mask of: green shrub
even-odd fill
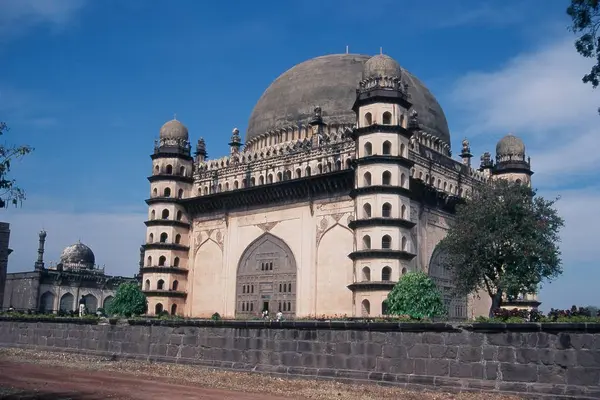
[[[141,315],[147,312],[147,300],[145,296],[138,285],[134,283],[123,283],[118,287],[117,292],[112,302],[108,306],[106,311],[110,315],[116,315],[123,316],[128,318],[134,316]]]
[[[406,315],[413,319],[419,319],[442,317],[446,315],[446,310],[442,301],[442,297],[435,284],[424,272],[409,272],[401,277],[399,281],[388,295],[385,304],[388,314],[393,315]]]

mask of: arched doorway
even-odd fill
[[[90,294],[83,296],[84,302],[85,300],[86,312],[89,313],[95,313],[97,310],[97,299],[94,295]]]
[[[155,306],[155,315],[160,315],[163,311],[163,305],[161,303],[157,303]]]
[[[109,295],[109,296],[106,297],[103,304],[103,308],[106,310],[110,305],[113,302],[114,298],[114,297]]]
[[[61,297],[60,302],[60,308],[59,306],[60,311],[67,312],[74,311],[74,296],[70,293],[66,293]]]
[[[444,304],[446,306],[449,318],[462,320],[467,318],[467,296],[455,296],[452,292],[455,287],[454,278],[452,272],[443,265],[444,253],[438,245],[434,251],[430,260],[428,271],[429,276],[434,282],[441,293]]]
[[[44,292],[40,298],[39,308],[41,312],[46,313],[52,313],[54,310],[54,301],[55,297],[53,293],[51,292]]]
[[[266,309],[272,315],[280,311],[287,316],[294,316],[296,312],[296,286],[297,270],[294,256],[290,248],[280,239],[270,234],[266,233],[249,245],[242,255],[238,267],[236,292],[236,315],[249,317],[259,314]]]

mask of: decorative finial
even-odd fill
[[[384,54],[383,53],[382,47],[380,47],[380,55]]]
[[[177,116],[175,112],[174,115],[173,120],[177,120]]]
[[[346,45],[346,54],[349,54],[349,47],[350,46]]]

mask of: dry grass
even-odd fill
[[[175,383],[245,392],[263,393],[288,397],[325,400],[334,399],[371,400],[396,399],[409,400],[446,400],[450,399],[463,400],[516,400],[520,397],[497,395],[486,393],[466,393],[454,394],[439,392],[426,392],[406,390],[389,386],[346,384],[329,381],[279,378],[244,372],[221,371],[204,367],[163,363],[155,363],[136,361],[113,361],[104,357],[98,357],[67,353],[42,352],[29,350],[0,348],[0,359],[6,361],[56,366],[81,370],[125,373],[146,378],[159,377]]]

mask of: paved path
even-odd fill
[[[19,396],[0,396],[3,399],[49,399],[98,400],[107,398],[129,400],[178,400],[182,399],[223,400],[290,400],[290,397],[281,397],[263,394],[236,392],[219,389],[211,389],[198,386],[171,383],[167,381],[152,377],[141,377],[120,373],[92,371],[81,371],[60,367],[0,361],[0,394],[2,388],[13,388],[23,390]]]

